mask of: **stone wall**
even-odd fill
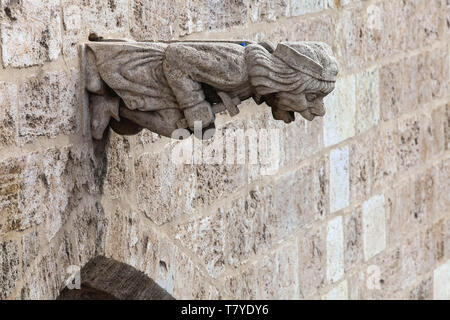
[[[129,0],[0,0],[1,61],[0,66],[0,299],[54,299],[64,285],[69,266],[80,266],[101,253],[143,271],[176,298],[281,298],[286,299],[357,298],[450,299],[450,155],[449,146],[450,87],[450,0],[320,0],[179,0],[157,1]],[[326,100],[327,116],[309,123],[299,118],[289,125],[273,120],[266,107],[247,102],[238,117],[219,116],[219,125],[230,138],[243,130],[277,129],[281,152],[274,175],[261,175],[263,163],[182,165],[170,161],[172,142],[147,131],[127,138],[112,133],[101,142],[95,143],[85,134],[88,114],[83,107],[80,84],[79,47],[92,31],[104,37],[121,37],[137,39],[239,39],[281,41],[321,40],[330,44],[339,60],[341,73],[335,90]],[[206,144],[218,142],[219,136]]]

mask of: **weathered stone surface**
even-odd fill
[[[300,240],[299,272],[300,294],[300,298],[307,298],[313,294],[325,284],[326,278],[326,265],[327,261],[326,244],[326,231],[323,227],[316,230],[310,230],[304,233]]]
[[[240,150],[245,147],[245,155],[238,154],[241,163],[247,161],[248,181],[250,183],[268,176],[275,175],[283,165],[287,158],[294,157],[298,158],[299,154],[295,153],[294,148],[297,150],[302,148],[298,145],[303,143],[296,137],[292,137],[297,134],[295,124],[304,128],[302,119],[297,119],[300,121],[295,121],[289,125],[284,129],[285,124],[278,121],[274,120],[268,108],[264,108],[261,113],[246,122],[244,134],[246,141],[236,136],[236,150]],[[309,152],[305,147],[304,152]],[[238,130],[236,133],[241,134]],[[306,130],[301,132],[304,134]]]
[[[421,132],[419,121],[416,117],[413,117],[399,122],[397,142],[398,148],[399,170],[406,170],[413,167],[418,165],[420,161],[421,156],[420,155],[422,146],[420,138]]]
[[[372,165],[372,192],[375,192],[383,187],[392,183],[394,178],[398,171],[399,163],[397,149],[398,151],[398,131],[396,127],[389,127],[381,129],[379,127],[375,133],[374,138],[369,141],[373,144],[372,158],[373,156]]]
[[[198,208],[207,205],[211,205],[214,201],[234,192],[242,189],[246,182],[245,170],[246,170],[245,166],[239,164],[235,165],[217,164],[207,164],[194,165],[193,168],[194,173],[195,189],[191,190],[192,196],[193,196],[192,203],[193,206]]]
[[[391,63],[382,67],[379,72],[380,107],[381,113],[381,118],[384,120],[390,120],[397,116],[403,108],[404,102],[404,66],[401,60],[400,62]],[[414,107],[413,103],[412,107]]]
[[[366,59],[365,55],[367,42],[366,22],[366,15],[361,4],[357,4],[352,8],[345,8],[342,13],[341,24],[340,29],[342,33],[342,49],[341,55],[346,68],[353,71],[361,66],[365,63]]]
[[[311,123],[303,119],[297,119],[297,120],[285,126],[284,131],[284,139],[282,142],[285,147],[280,156],[284,166],[296,163],[309,157],[320,150],[323,146],[323,119],[315,119]]]
[[[18,246],[15,242],[11,241],[7,241],[5,242],[0,242],[0,268],[2,272],[2,276],[0,278],[0,299],[5,299],[14,290],[17,281],[19,277],[19,259]]]
[[[277,235],[277,231],[275,223],[277,217],[265,208],[264,199],[270,199],[257,189],[250,191],[247,197],[243,197],[238,199],[233,202],[231,208],[225,213],[226,223],[225,236],[226,234],[226,260],[229,265],[236,267],[246,262],[252,255],[262,252],[271,245]]]
[[[49,241],[53,238],[67,220],[73,209],[78,206],[81,200],[85,198],[87,194],[97,192],[94,177],[93,169],[91,165],[93,161],[90,151],[80,146],[69,146],[60,149],[56,148],[50,148],[46,150],[43,155],[43,179],[45,194],[43,198],[41,209],[45,223],[45,230],[46,236]]]
[[[356,85],[355,76],[347,76],[349,77],[339,79],[336,83],[336,89],[328,96],[324,100],[327,107],[327,112],[324,117],[323,121],[324,135],[324,144],[326,147],[336,144],[349,138],[355,135],[356,94]]]
[[[66,241],[57,240],[53,243],[51,247],[47,248],[45,252],[41,252],[42,255],[37,262],[33,264],[24,280],[24,284],[20,291],[20,299],[31,300],[42,300],[46,299],[49,300],[56,299],[63,288],[67,279],[71,275],[69,266],[70,266],[69,257],[67,253],[69,249]]]
[[[368,130],[377,125],[380,119],[380,108],[379,85],[379,74],[378,69],[372,69],[356,75],[356,117],[355,121],[356,125],[356,134],[360,134]]]
[[[39,234],[36,230],[32,232],[27,234],[22,237],[22,266],[23,272],[27,272],[26,271],[30,266],[38,255],[40,246]]]
[[[14,145],[17,139],[17,87],[15,84],[4,82],[0,82],[0,123],[2,128],[0,134],[0,146],[4,147]]]
[[[39,211],[39,207],[42,196],[42,184],[40,180],[39,156],[32,153],[25,157],[15,158],[10,158],[0,163],[0,230],[4,233],[11,231],[17,231],[26,229],[41,222],[41,214]]]
[[[258,267],[257,276],[257,283],[260,290],[259,299],[298,299],[298,247],[297,243],[291,243],[284,246],[276,251],[276,253],[265,257]]]
[[[365,260],[367,261],[382,251],[386,248],[386,228],[385,205],[385,200],[384,195],[377,195],[364,202],[362,208],[362,218],[363,240],[363,251]]]
[[[63,50],[65,56],[73,57],[77,55],[78,50],[77,45],[81,42],[87,40],[90,33],[94,33],[105,38],[110,37],[124,37],[128,35],[129,13],[129,5],[127,0],[110,0],[106,3],[101,0],[87,0],[82,2],[74,0],[62,0],[62,17],[64,37]]]
[[[344,217],[344,262],[345,272],[351,269],[359,264],[363,261],[363,238],[362,215],[362,211],[360,207],[358,207],[349,214]]]
[[[332,150],[330,154],[330,213],[338,211],[348,206],[350,201],[350,189],[349,185],[350,181],[349,176],[349,147],[342,147],[344,148],[336,149]]]
[[[250,18],[251,22],[264,21],[274,21],[280,17],[288,17],[290,14],[290,4],[288,0],[250,0],[249,3]]]
[[[323,298],[325,300],[348,300],[348,285],[347,280],[343,280],[342,282],[337,285],[326,294]]]
[[[366,40],[366,51],[365,55],[369,62],[378,60],[384,57],[391,55],[393,51],[395,35],[396,33],[395,16],[397,13],[394,9],[394,1],[388,1],[369,5],[366,9],[366,33],[367,31]]]
[[[227,295],[234,299],[243,300],[248,299],[246,300],[257,299],[257,279],[256,268],[254,264],[249,267],[232,276],[227,276],[225,280],[225,288]]]
[[[238,25],[242,25],[246,24],[247,20],[247,14],[248,0],[227,0],[223,1],[217,0],[205,0],[205,16],[207,17],[207,21],[205,21],[205,30],[209,30],[229,28]]]
[[[192,207],[192,202],[195,196],[194,189],[196,185],[196,175],[191,166],[182,164],[173,163],[170,158],[170,148],[165,148],[164,152],[160,154],[152,154],[146,153],[137,158],[135,162],[136,185],[137,195],[137,206],[140,212],[144,214],[148,217],[155,223],[159,225],[166,223],[181,215],[190,211]]]
[[[125,192],[130,191],[130,184],[134,181],[130,162],[130,141],[126,137],[120,136],[112,132],[109,139],[109,144],[106,150],[106,173],[104,185],[104,190],[110,194],[112,198],[119,198],[125,195]]]
[[[133,0],[131,3],[131,23],[130,27],[131,35],[138,40],[167,40],[173,38],[176,26],[177,8],[177,0],[172,0],[164,2],[151,2],[140,0]]]
[[[193,221],[181,224],[176,227],[174,234],[174,238],[181,242],[182,246],[186,247],[195,253],[204,263],[207,270],[210,275],[215,277],[219,276],[224,269],[225,265],[225,246],[224,213],[220,210],[213,215],[204,218],[200,218]]]
[[[267,186],[264,191],[264,198],[268,212],[269,221],[275,221],[275,230],[277,239],[284,239],[296,232],[301,227],[310,225],[314,222],[325,218],[329,211],[329,182],[328,157],[323,157],[310,164],[305,165],[293,172],[284,175],[273,181],[273,186]],[[292,192],[295,192],[295,197],[292,196]]]
[[[342,216],[339,216],[328,222],[327,229],[327,243],[326,247],[327,257],[327,280],[332,283],[336,282],[340,280],[344,274],[344,235],[343,220]]]
[[[360,137],[350,144],[349,149],[349,180],[350,198],[351,202],[356,203],[360,202],[368,197],[372,190],[374,182],[373,183],[374,167],[374,159],[377,155],[373,153],[374,151],[373,140],[376,139],[375,134],[369,133],[371,134]]]
[[[144,226],[139,215],[130,211],[117,208],[117,209],[108,222],[108,231],[105,250],[107,255],[116,260],[126,263],[143,272],[156,282],[160,286],[177,299],[217,299],[220,295],[216,287],[209,282],[206,275],[200,269],[183,251],[166,236]]]
[[[61,49],[61,37],[59,1],[55,0],[43,1],[34,1],[30,3],[12,0],[7,0],[1,2],[1,21],[0,28],[2,43],[2,57],[4,66],[21,67],[26,67],[34,65],[42,64],[43,62],[56,60],[59,57]]]
[[[183,1],[178,1],[178,31],[181,36],[203,31],[206,23],[207,18],[204,13],[205,9],[204,5],[196,0],[185,0]]]
[[[292,41],[320,41],[324,42],[333,47],[335,45],[335,41],[337,34],[337,29],[335,27],[337,20],[333,14],[329,13],[324,13],[319,15],[309,16],[302,17],[301,21],[296,22],[295,26],[292,31],[290,37]]]
[[[19,136],[22,142],[27,143],[40,136],[54,137],[60,134],[70,134],[76,132],[78,128],[78,115],[79,111],[78,100],[78,95],[77,72],[73,70],[68,75],[64,72],[53,72],[36,77],[30,78],[23,83],[19,89]]]
[[[409,295],[409,299],[414,300],[429,300],[433,299],[433,280],[431,277],[420,282],[415,288],[411,290]]]
[[[315,12],[328,9],[328,8],[332,8],[336,7],[334,1],[328,0],[293,0],[291,4],[292,6],[292,15],[294,16],[303,15],[303,14]]]
[[[447,262],[435,269],[433,276],[433,298],[437,300],[450,300],[450,261]]]

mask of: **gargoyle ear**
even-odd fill
[[[275,50],[275,46],[269,41],[262,41],[264,42],[259,42],[258,44],[265,48],[268,52],[272,54]]]

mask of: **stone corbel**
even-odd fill
[[[192,133],[201,139],[205,130],[214,129],[215,113],[226,112],[232,117],[239,113],[238,104],[252,97],[257,104],[265,103],[272,109],[273,118],[288,123],[295,120],[295,112],[310,121],[325,114],[323,98],[333,90],[338,72],[338,65],[329,46],[319,42],[281,42],[275,47],[269,43],[256,43],[248,41],[197,41],[141,42],[114,40],[99,40],[85,43],[82,48],[85,88],[88,94],[91,133],[94,139],[101,139],[108,125],[117,133],[126,135],[135,134],[144,128],[167,137],[184,138]]]

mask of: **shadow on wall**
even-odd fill
[[[143,273],[128,265],[102,256],[99,256],[89,261],[81,270],[79,278],[81,282],[79,289],[70,289],[67,287],[62,290],[57,300],[173,300],[174,298],[147,276]]]

